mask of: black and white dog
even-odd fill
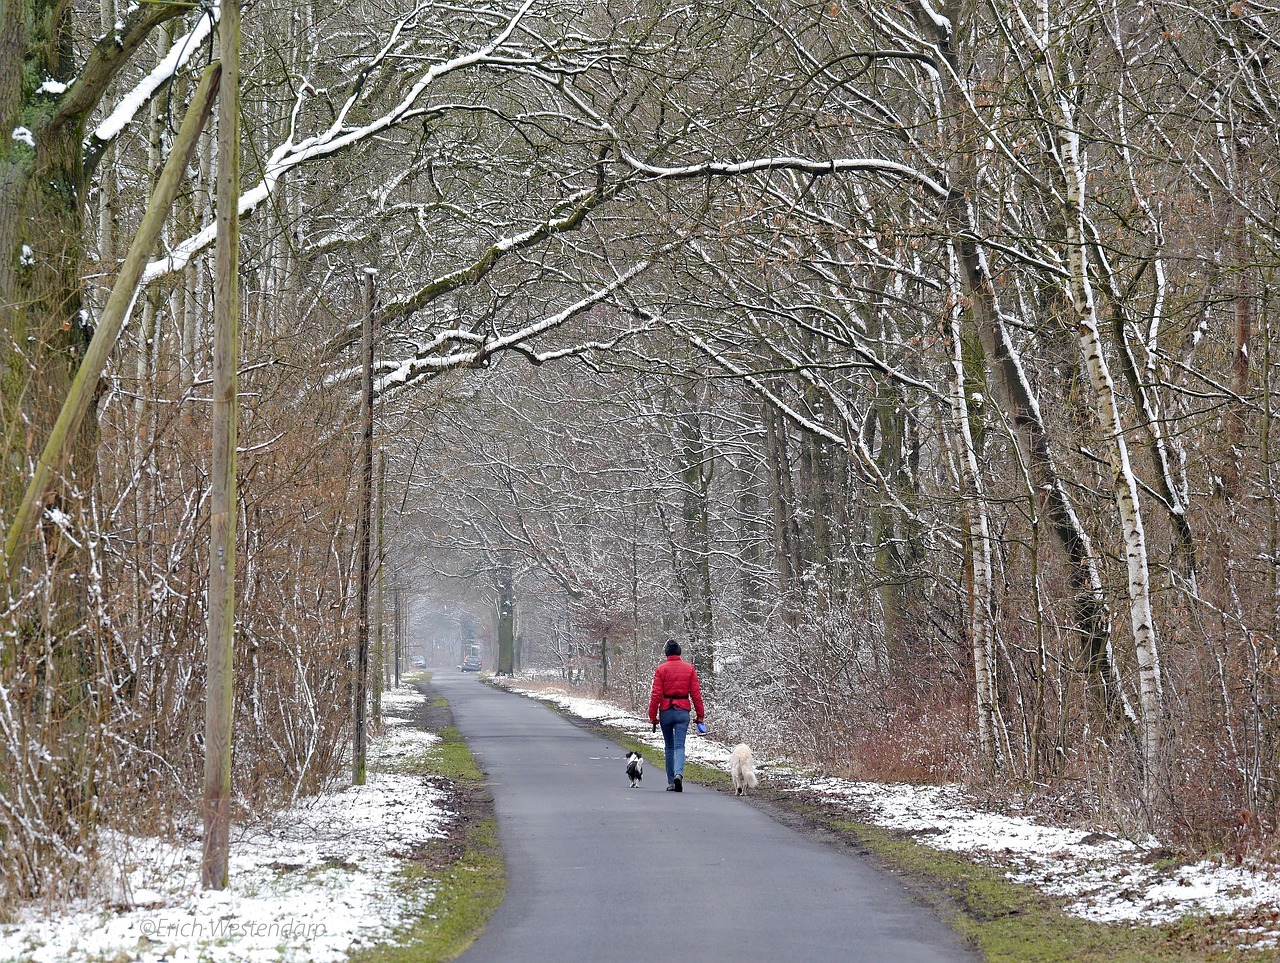
[[[626,757],[626,773],[630,780],[630,788],[636,788],[639,784],[642,778],[644,759],[638,752],[630,751]]]

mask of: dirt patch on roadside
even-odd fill
[[[473,844],[475,828],[494,818],[493,798],[482,782],[467,780],[453,780],[437,777],[448,783],[448,805],[451,815],[445,828],[445,837],[431,841],[414,860],[432,876],[449,870],[460,862]],[[412,722],[416,728],[438,735],[454,728],[454,719],[448,702],[437,694],[428,683],[418,683],[414,686],[425,696],[424,702],[415,707]],[[429,772],[425,776],[433,779],[433,774]]]
[[[424,701],[415,705],[410,719],[415,728],[437,734],[443,730],[454,725],[452,713],[447,701],[433,690],[429,682],[417,682],[412,685],[424,697]]]
[[[410,726],[438,737],[414,762],[400,761],[400,772],[413,771],[443,794],[443,807],[447,814],[438,836],[426,840],[407,857],[408,865],[396,885],[430,889],[431,896],[420,916],[391,941],[354,955],[352,963],[443,963],[463,953],[483,929],[495,909],[502,903],[505,892],[505,870],[497,834],[493,802],[484,776],[456,728],[448,702],[432,689],[428,681],[413,684],[424,699],[396,707],[397,724]]]

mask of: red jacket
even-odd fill
[[[696,721],[702,721],[705,715],[698,676],[695,667],[677,655],[666,656],[666,661],[658,666],[655,672],[648,714],[651,723],[657,721],[659,709],[672,708],[690,709],[690,701],[696,710]]]

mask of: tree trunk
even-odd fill
[[[1111,617],[1099,573],[1094,548],[1077,515],[1058,472],[1052,445],[1034,393],[998,301],[974,219],[972,204],[979,195],[973,141],[966,136],[961,120],[970,108],[967,100],[956,88],[957,79],[966,75],[955,48],[952,24],[925,18],[936,32],[938,48],[951,67],[940,75],[948,116],[957,119],[948,125],[953,157],[947,173],[950,181],[946,206],[947,224],[968,302],[986,355],[992,366],[991,390],[1017,430],[1018,437],[1050,522],[1050,529],[1066,560],[1075,624],[1087,667],[1099,690],[1108,716],[1136,720],[1128,702],[1112,652]]]
[[[373,321],[375,298],[374,280],[376,272],[373,268],[364,268],[363,280],[365,302],[362,323],[362,388],[360,470],[358,501],[358,555],[359,559],[356,656],[354,664],[355,677],[353,689],[353,785],[364,785],[366,781],[367,753],[367,709],[369,674],[370,624],[369,609],[372,561],[373,419],[374,405],[372,371],[374,354]]]
[[[749,625],[758,625],[762,614],[764,591],[761,575],[765,564],[760,519],[760,501],[757,476],[753,466],[743,458],[734,463],[736,478],[738,536],[742,563],[739,574],[741,600],[740,619]],[[635,553],[633,540],[632,558]],[[635,595],[633,576],[633,600]],[[633,618],[633,628],[637,620]]]
[[[953,428],[958,448],[968,559],[968,625],[973,659],[979,743],[983,758],[993,771],[1004,762],[997,733],[1002,727],[999,717],[993,641],[993,583],[991,545],[986,507],[982,496],[981,477],[969,415],[969,404],[961,320],[958,310],[953,310],[950,317],[950,343],[953,374],[952,393]]]
[[[500,567],[497,586],[498,592],[497,621],[498,655],[497,675],[511,676],[514,672],[515,604],[512,572],[510,564],[504,560]]]
[[[780,413],[767,403],[763,411],[765,438],[765,455],[770,474],[770,505],[773,522],[775,567],[778,575],[778,583],[784,597],[799,592],[801,562],[799,556],[799,539],[794,514],[795,500],[791,477],[785,423]]]
[[[394,683],[397,688],[401,685],[401,662],[404,643],[403,638],[403,628],[407,615],[402,612],[401,589],[398,579],[393,582],[394,629],[395,633],[394,644]]]
[[[906,581],[906,565],[898,529],[897,511],[889,499],[880,496],[869,504],[871,540],[883,621],[884,641],[882,645],[892,667],[894,655],[906,640],[908,623]],[[896,489],[901,482],[904,454],[906,417],[898,396],[889,385],[882,383],[877,386],[873,421],[869,421],[879,438],[868,438],[869,446],[874,446],[875,462],[882,478]]]
[[[677,434],[675,452],[681,480],[683,544],[679,553],[684,571],[686,620],[694,642],[690,660],[709,674],[714,667],[710,524],[708,512],[708,492],[713,470],[713,456],[707,449],[698,409],[699,401],[696,382],[688,379],[681,394],[681,408],[676,415]]]
[[[373,710],[375,717],[380,717],[384,684],[389,681],[389,667],[385,650],[384,611],[385,517],[385,488],[386,472],[385,455],[380,450],[378,458],[378,486],[377,493],[378,515],[376,559],[376,608],[374,620],[376,627],[375,665],[372,671],[374,681]]]
[[[1112,377],[1102,348],[1093,289],[1090,278],[1086,229],[1086,172],[1080,152],[1075,112],[1066,92],[1058,87],[1052,55],[1053,46],[1047,8],[1041,7],[1040,35],[1029,34],[1039,67],[1040,90],[1046,104],[1055,104],[1057,114],[1045,117],[1045,122],[1056,136],[1063,191],[1062,213],[1065,223],[1071,300],[1075,314],[1078,344],[1092,386],[1112,474],[1115,506],[1120,519],[1125,550],[1130,616],[1138,667],[1145,783],[1149,790],[1159,768],[1163,712],[1163,697],[1156,629],[1151,605],[1147,547],[1136,478],[1133,473]]]

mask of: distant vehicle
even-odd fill
[[[461,671],[466,672],[478,672],[482,670],[482,662],[479,657],[472,655],[467,655],[463,660],[460,666]]]

